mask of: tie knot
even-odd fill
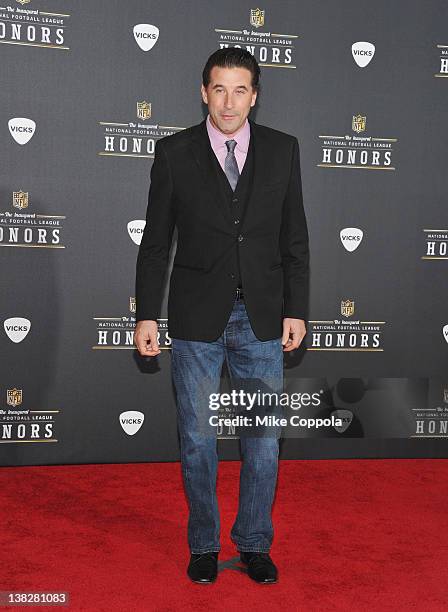
[[[232,139],[232,140],[225,141],[225,143],[229,152],[233,153],[234,149],[236,145],[237,144],[235,140]]]

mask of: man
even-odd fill
[[[172,373],[176,394],[182,470],[189,504],[188,541],[191,555],[187,573],[194,582],[207,583],[216,580],[220,529],[216,490],[217,459],[216,434],[203,433],[209,416],[205,391],[216,393],[219,389],[221,369],[226,358],[231,381],[256,381],[280,392],[283,379],[283,352],[297,349],[306,333],[309,262],[307,223],[303,209],[298,140],[293,136],[255,123],[247,118],[258,97],[260,70],[255,58],[246,50],[233,47],[218,50],[210,56],[203,70],[202,99],[209,109],[206,121],[157,141],[151,176],[146,225],[137,258],[135,343],[142,357],[160,355],[157,336],[164,282],[174,227],[179,231],[168,296],[168,328],[172,343]],[[277,430],[273,435],[246,435],[240,437],[242,458],[238,513],[230,535],[251,578],[260,583],[277,582],[278,571],[269,553],[273,537],[271,511],[277,476],[279,443]]]

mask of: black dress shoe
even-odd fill
[[[247,569],[249,577],[259,583],[264,583],[264,584],[277,582],[278,574],[276,567],[268,553],[258,552],[240,552],[240,560],[247,565],[249,569]]]
[[[187,571],[188,576],[195,582],[204,584],[214,582],[217,576],[217,566],[218,552],[207,552],[200,554],[191,554],[191,556]]]

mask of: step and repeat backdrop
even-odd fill
[[[311,257],[311,298],[306,340],[294,355],[285,354],[285,411],[288,417],[281,446],[282,458],[401,457],[448,457],[448,231],[447,192],[448,6],[444,0],[355,1],[303,0],[265,1],[259,5],[240,0],[144,1],[6,0],[0,8],[1,85],[0,90],[0,189],[1,321],[0,449],[2,465],[16,465],[179,460],[179,449],[167,318],[159,320],[161,355],[154,359],[141,359],[132,342],[135,323],[135,264],[145,220],[151,168],[156,140],[200,122],[208,113],[200,98],[201,73],[207,57],[217,48],[233,45],[249,49],[261,66],[261,89],[252,120],[297,136],[300,146],[304,203],[309,226]],[[218,429],[220,458],[235,459],[239,456],[237,429],[231,423]],[[222,389],[230,390],[228,373],[223,368]],[[166,318],[167,290],[162,315]]]

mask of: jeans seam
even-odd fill
[[[254,506],[256,497],[256,493],[258,488],[258,469],[259,468],[255,467],[255,482],[253,488],[253,493],[250,508],[250,512],[247,514],[249,515],[246,519],[246,533],[249,533],[250,526],[252,523],[252,519]]]
[[[185,465],[184,472],[185,478],[188,485],[188,490],[191,490],[192,486],[192,484],[189,475],[189,470],[188,466]],[[190,503],[190,511],[191,519],[189,516],[189,520],[193,523],[196,515],[196,510],[195,505],[192,500]],[[194,543],[196,543],[197,537],[196,533],[194,536]],[[190,497],[189,494],[188,497]]]

